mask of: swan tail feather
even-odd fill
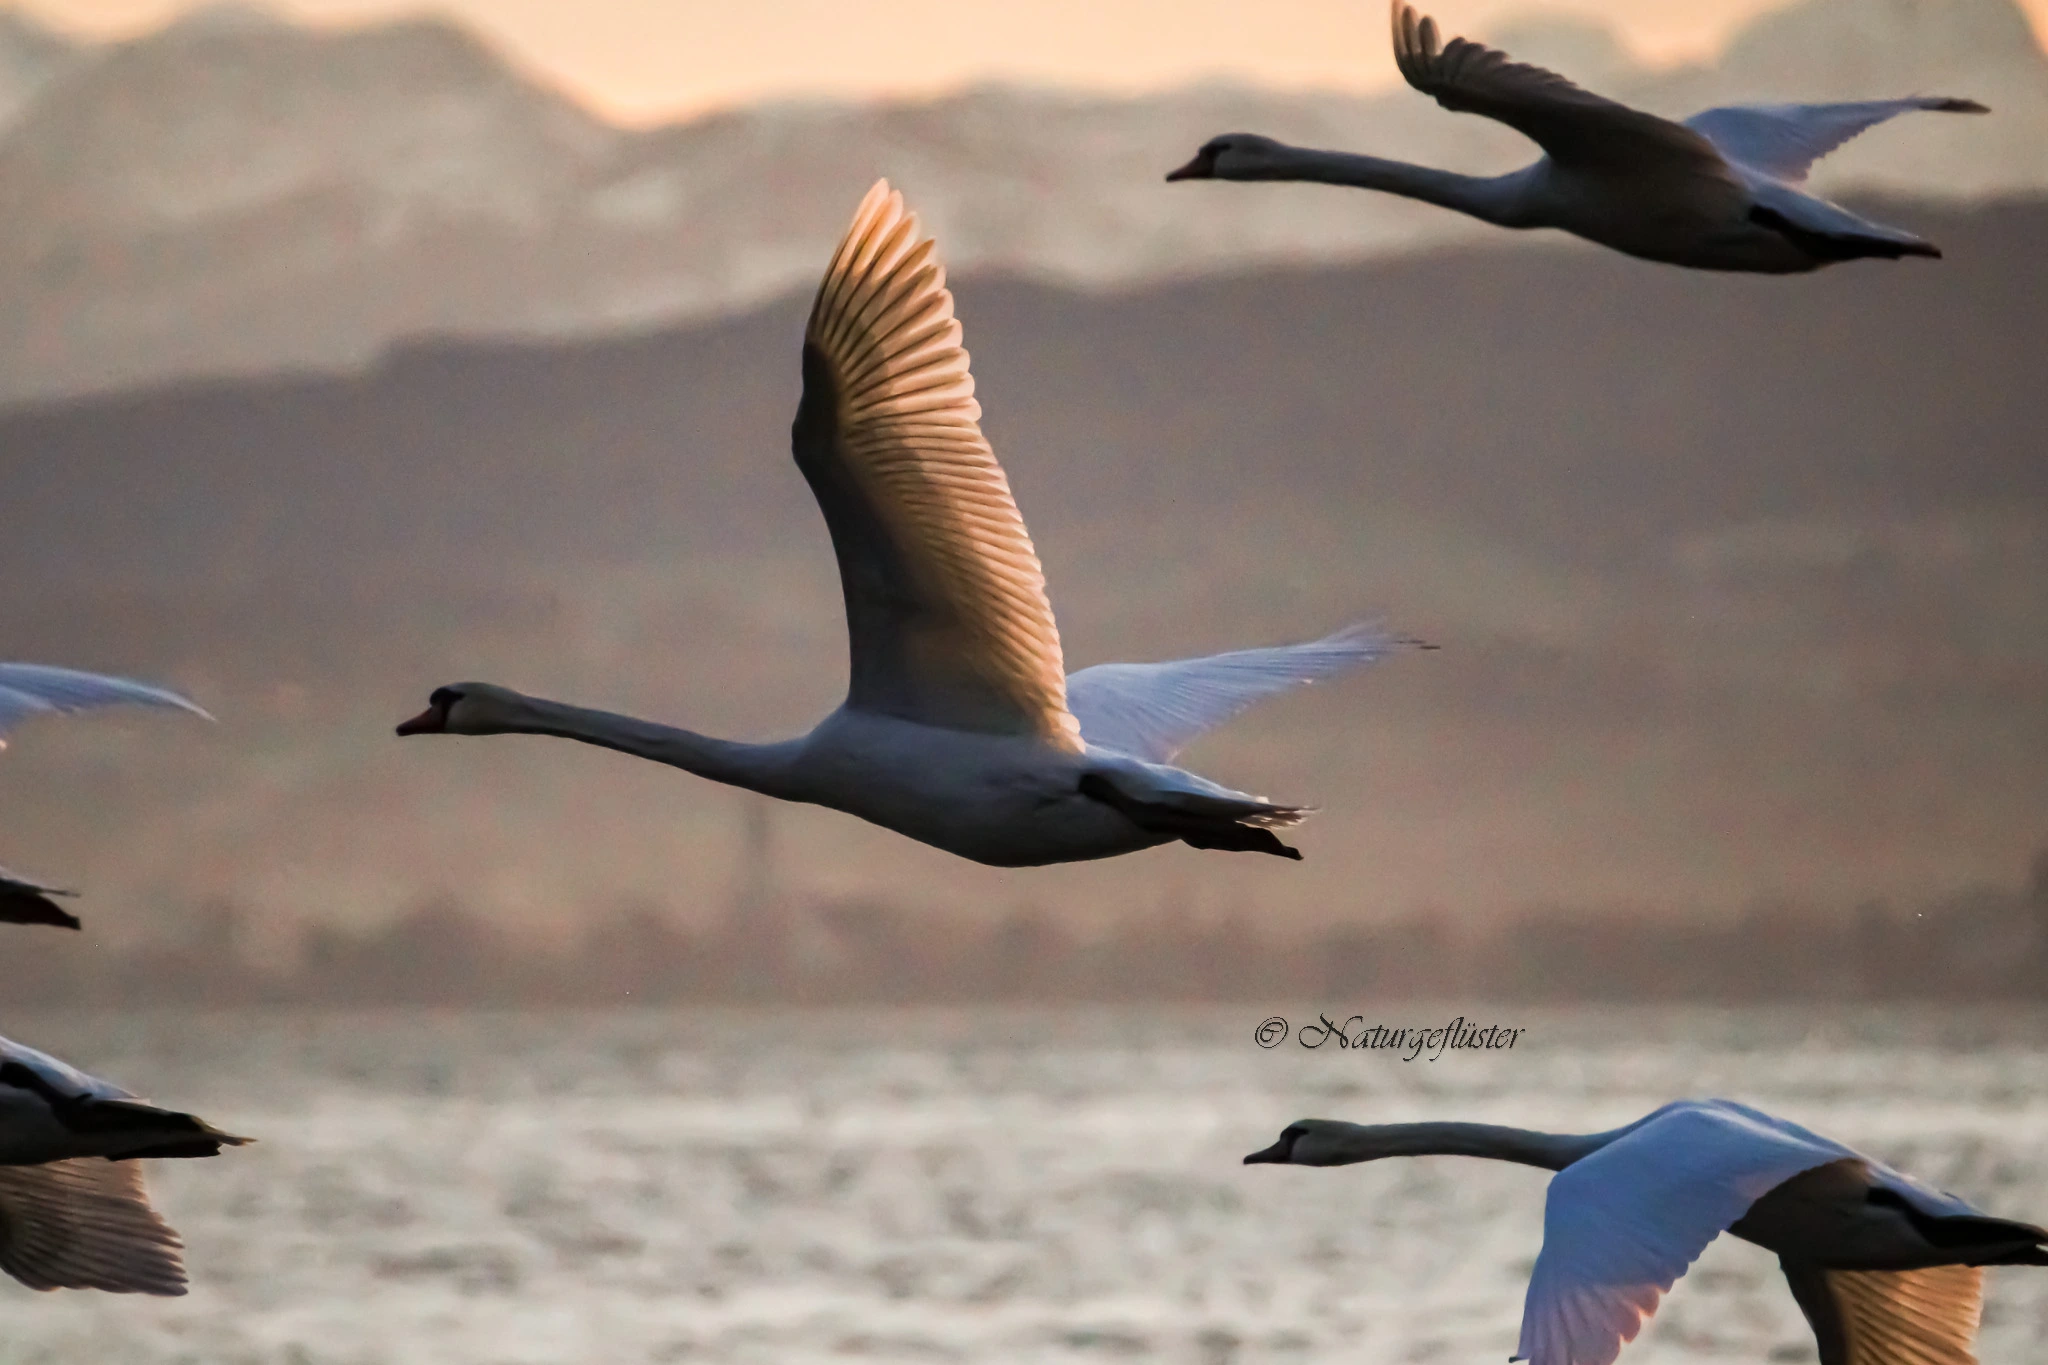
[[[1831,262],[1873,258],[1895,260],[1910,256],[1940,259],[1943,253],[1932,243],[1907,233],[1881,229],[1870,231],[1829,231],[1800,225],[1784,214],[1768,206],[1758,205],[1749,210],[1750,221],[1779,233],[1816,259]]]
[[[1134,783],[1117,781],[1118,773],[1092,772],[1080,778],[1080,794],[1114,808],[1142,829],[1172,836],[1194,848],[1227,851],[1259,852],[1299,861],[1301,852],[1283,843],[1272,831],[1297,825],[1314,812],[1309,808],[1284,805],[1242,795],[1157,788],[1141,790]]]

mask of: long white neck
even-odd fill
[[[1279,146],[1267,153],[1256,167],[1228,175],[1232,179],[1314,182],[1376,190],[1442,206],[1504,227],[1534,226],[1530,213],[1527,170],[1496,177],[1478,177],[1366,155],[1285,146]]]
[[[1468,1156],[1508,1161],[1558,1171],[1622,1136],[1623,1130],[1588,1135],[1554,1134],[1497,1125],[1450,1121],[1377,1125],[1329,1124],[1318,1144],[1322,1154],[1336,1158],[1319,1164],[1350,1164],[1390,1157],[1437,1155]]]
[[[567,738],[672,766],[716,782],[781,797],[800,799],[792,789],[793,761],[801,740],[762,744],[724,740],[624,715],[522,695],[517,705],[492,716],[488,726],[474,733],[525,733]]]

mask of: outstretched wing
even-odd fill
[[[1805,105],[1735,106],[1710,109],[1685,120],[1685,126],[1706,137],[1728,160],[1789,183],[1804,182],[1814,162],[1873,126],[1910,111],[1989,113],[1985,106],[1972,100],[1940,97],[1917,97],[1887,100]]]
[[[1392,637],[1375,624],[1361,623],[1311,642],[1166,662],[1102,664],[1077,671],[1066,680],[1067,704],[1079,722],[1081,735],[1090,747],[1112,750],[1155,763],[1166,763],[1199,735],[1229,720],[1267,697],[1365,665],[1413,642]]]
[[[1721,157],[1702,135],[1681,125],[1591,93],[1554,72],[1510,59],[1505,53],[1459,37],[1442,44],[1436,23],[1402,0],[1392,0],[1394,59],[1407,82],[1449,110],[1478,114],[1506,124],[1538,143],[1556,163],[1583,166],[1610,165],[1639,168],[1647,162],[1692,162],[1707,170],[1719,169]]]
[[[1671,1287],[1712,1240],[1741,1217],[1758,1198],[1800,1172],[1855,1153],[1798,1128],[1737,1105],[1713,1101],[1677,1104],[1554,1176],[1547,1193],[1544,1240],[1529,1286],[1517,1358],[1539,1365],[1610,1365]]]
[[[793,453],[825,516],[840,567],[850,642],[849,706],[954,729],[1033,736],[1078,752],[1079,728],[1066,706],[1060,644],[1038,558],[1002,470],[979,427],[973,380],[936,248],[885,181],[878,181],[862,202],[820,286],[806,332],[803,359],[804,392],[793,430]]]
[[[1981,1315],[1983,1271],[1973,1266],[1943,1266],[1907,1271],[1835,1271],[1797,1262],[1780,1261],[1790,1287],[1816,1336],[1821,1365],[1978,1365],[1973,1346]]]
[[[94,1289],[112,1292],[176,1296],[187,1292],[181,1240],[150,1204],[138,1164],[81,1158],[34,1166],[0,1167],[0,1268],[33,1290]]]
[[[185,697],[170,690],[127,679],[38,664],[0,663],[0,738],[26,718],[45,713],[70,713],[118,705],[140,705],[184,710],[210,720],[212,716]]]

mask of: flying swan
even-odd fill
[[[1367,1126],[1309,1119],[1288,1126],[1275,1144],[1243,1161],[1331,1167],[1395,1156],[1462,1155],[1510,1161],[1555,1171],[1546,1200],[1543,1243],[1527,1293],[1517,1359],[1536,1365],[1610,1365],[1708,1243],[1725,1230],[1773,1252],[1818,1341],[1820,1365],[1976,1365],[1972,1345],[1980,1317],[1983,1265],[2048,1265],[2048,1230],[1991,1216],[1835,1141],[1737,1102],[1710,1100],[1673,1102],[1620,1129],[1588,1135],[1552,1134],[1478,1123],[1430,1122]]]
[[[191,1115],[158,1108],[33,1049],[0,1037],[0,1269],[36,1291],[64,1288],[174,1296],[187,1292],[181,1239],[150,1204],[138,1159],[208,1157],[251,1140],[224,1133]]]
[[[43,714],[65,714],[123,704],[178,709],[212,720],[209,714],[179,693],[131,680],[39,664],[0,663],[0,748],[5,748],[7,734],[24,719]],[[79,930],[81,922],[51,899],[77,893],[48,886],[0,868],[0,923],[35,924]]]
[[[1814,162],[1866,129],[1909,111],[1986,113],[1985,106],[1967,99],[1923,97],[1830,104],[1737,106],[1710,109],[1679,124],[1592,94],[1557,75],[1459,37],[1441,46],[1436,23],[1399,0],[1392,7],[1394,57],[1405,80],[1449,109],[1494,118],[1535,141],[1546,155],[1524,169],[1496,177],[1478,177],[1363,155],[1298,148],[1250,133],[1215,137],[1166,180],[1209,179],[1319,182],[1378,190],[1443,206],[1505,228],[1557,228],[1633,256],[1693,268],[1764,273],[1799,273],[1855,258],[1940,257],[1937,247],[1910,233],[1868,221],[1802,188]]]
[[[1067,676],[1039,561],[1002,469],[982,434],[967,354],[935,247],[885,181],[878,181],[862,202],[818,289],[802,350],[803,392],[791,435],[795,460],[822,510],[839,565],[851,654],[847,699],[804,737],[768,744],[739,743],[472,682],[440,687],[397,734],[541,734],[581,740],[785,800],[826,805],[979,863],[1018,867],[1109,857],[1179,840],[1195,847],[1299,856],[1272,832],[1301,822],[1308,810],[1235,791],[1170,765],[1182,746],[1266,696],[1367,663],[1407,643],[1363,624],[1309,643],[1164,663],[1098,665]]]

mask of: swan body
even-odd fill
[[[1397,1156],[1462,1155],[1513,1161],[1555,1171],[1546,1200],[1543,1246],[1530,1279],[1517,1359],[1536,1365],[1610,1365],[1712,1238],[1726,1231],[1774,1252],[1818,1340],[1822,1365],[1976,1365],[1971,1347],[1980,1314],[1984,1265],[2048,1265],[2048,1229],[1989,1216],[1839,1142],[1739,1103],[1710,1100],[1673,1102],[1622,1128],[1588,1135],[1549,1134],[1493,1125],[1458,1123],[1361,1125],[1309,1119],[1290,1125],[1273,1146],[1245,1157],[1245,1162],[1332,1166]]]
[[[1461,38],[1442,44],[1434,21],[1394,0],[1392,14],[1396,61],[1406,81],[1450,110],[1481,114],[1511,126],[1541,146],[1544,157],[1518,172],[1492,177],[1470,176],[1368,156],[1295,147],[1242,132],[1215,138],[1166,179],[1306,181],[1379,190],[1436,204],[1505,228],[1556,228],[1638,258],[1694,268],[1757,273],[1802,273],[1847,259],[1940,255],[1938,248],[1910,233],[1871,222],[1803,188],[1813,162],[1863,131],[1907,111],[1985,113],[1973,100],[1930,97],[1809,105],[1740,106],[1711,109],[1679,123],[1591,94],[1558,75]]]
[[[171,690],[123,678],[39,664],[0,662],[0,749],[5,747],[7,734],[23,721],[43,714],[68,714],[117,705],[131,705],[181,710],[211,721],[213,717],[187,698]],[[50,898],[76,895],[73,891],[57,889],[0,869],[0,923],[37,924],[79,930],[81,922]]]
[[[779,798],[834,808],[978,863],[1021,867],[1109,857],[1179,840],[1192,846],[1300,857],[1272,832],[1306,819],[1307,809],[1233,790],[1172,765],[1189,741],[1264,698],[1419,644],[1362,624],[1301,644],[1158,663],[1099,665],[1068,675],[1038,559],[1001,467],[980,431],[972,378],[935,246],[884,181],[864,199],[821,284],[802,348],[804,390],[792,431],[793,455],[821,507],[839,565],[850,647],[847,700],[803,737],[769,744],[740,743],[475,682],[442,686],[398,734],[548,734],[605,747]]]
[[[206,1157],[250,1140],[223,1132],[189,1114],[159,1108],[33,1049],[0,1037],[0,1269],[33,1289],[82,1288],[179,1296],[187,1290],[180,1238],[150,1204],[137,1158]]]

